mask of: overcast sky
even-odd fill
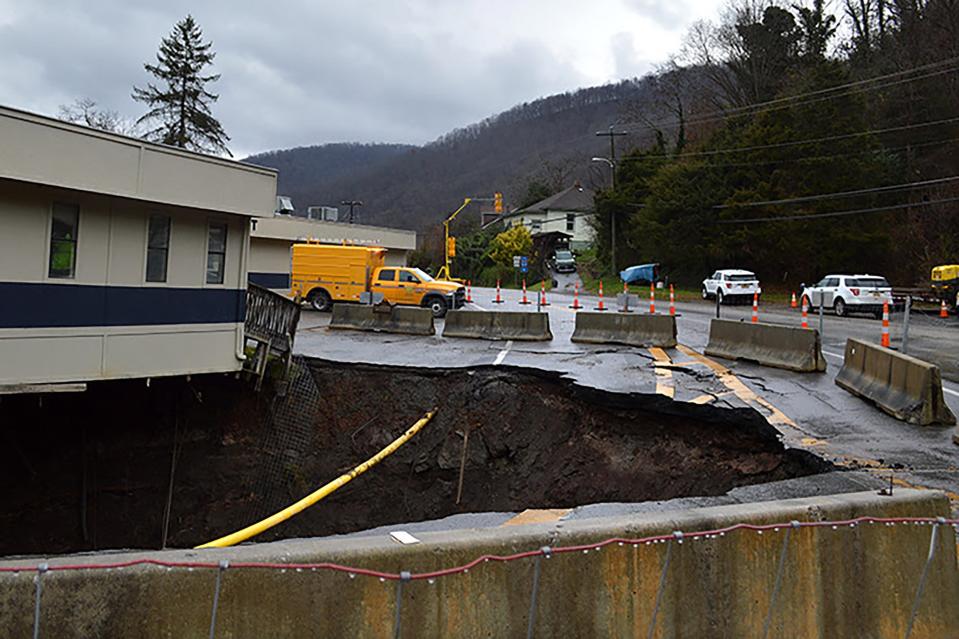
[[[444,133],[537,97],[644,74],[677,52],[688,25],[699,18],[715,18],[722,0],[342,0],[227,0],[208,2],[117,0],[0,0],[0,104],[51,115],[77,97],[88,97],[129,117],[137,117],[144,108],[130,99],[131,86],[148,81],[142,63],[153,60],[160,41],[181,17],[192,12],[216,51],[215,70],[223,75],[213,90],[221,95],[214,112],[232,138],[230,148],[238,156],[265,150],[340,141],[425,143]]]

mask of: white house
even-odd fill
[[[568,236],[571,249],[587,248],[592,242],[594,233],[590,220],[594,214],[594,192],[576,184],[560,192],[524,208],[503,215],[501,219],[506,228],[521,225],[528,227],[533,236],[557,233]]]
[[[273,216],[276,192],[276,171],[132,139],[0,106],[0,387],[232,371],[242,368],[244,340],[243,329],[251,218]]]

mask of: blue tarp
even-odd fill
[[[659,271],[659,263],[650,263],[641,265],[631,266],[620,272],[620,276],[621,280],[629,284],[636,283],[653,283],[658,279]]]

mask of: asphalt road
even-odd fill
[[[404,366],[465,367],[484,365],[529,367],[562,372],[580,383],[619,392],[660,393],[679,401],[709,403],[719,406],[749,406],[761,412],[781,433],[787,445],[806,449],[856,471],[745,489],[725,499],[760,499],[857,490],[893,479],[896,485],[946,489],[959,507],[959,447],[952,443],[954,428],[913,426],[898,421],[835,385],[834,378],[840,367],[847,337],[879,342],[881,323],[870,316],[839,318],[826,314],[823,318],[823,350],[829,365],[827,372],[803,374],[702,356],[715,304],[702,302],[676,304],[680,348],[663,351],[609,345],[597,346],[570,343],[576,312],[569,308],[573,298],[565,286],[548,296],[550,305],[539,310],[549,313],[554,339],[550,342],[499,342],[441,337],[443,321],[436,321],[437,336],[425,337],[328,330],[329,315],[304,310],[296,343],[297,353],[338,361],[376,363]],[[913,316],[909,326],[909,354],[938,363],[943,370],[946,402],[959,415],[959,319]],[[518,291],[503,291],[504,304],[493,304],[494,289],[473,289],[474,309],[536,312],[536,305],[520,306]],[[655,504],[586,505],[562,516],[566,518],[657,508]],[[513,514],[489,513],[455,522],[424,524],[417,529],[498,524]],[[799,325],[799,311],[781,307],[760,309],[760,321]],[[721,307],[723,318],[749,320],[750,306]],[[894,348],[901,345],[901,316],[893,316],[891,332]],[[658,290],[657,313],[668,313],[668,294]],[[589,311],[596,307],[598,298],[580,295],[580,301]],[[818,316],[810,315],[810,326],[818,326]],[[646,312],[649,299],[642,299],[641,309]]]

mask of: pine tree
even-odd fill
[[[144,68],[159,80],[158,86],[149,82],[145,88],[134,87],[133,98],[148,105],[149,109],[136,123],[148,122],[154,127],[145,132],[145,138],[165,144],[198,151],[231,154],[225,145],[230,139],[219,122],[212,115],[211,104],[217,101],[219,96],[207,90],[206,85],[219,79],[219,74],[202,75],[204,68],[212,63],[216,53],[211,51],[212,42],[203,42],[201,29],[190,14],[176,24],[170,35],[162,39],[157,57],[157,64],[145,64]]]

